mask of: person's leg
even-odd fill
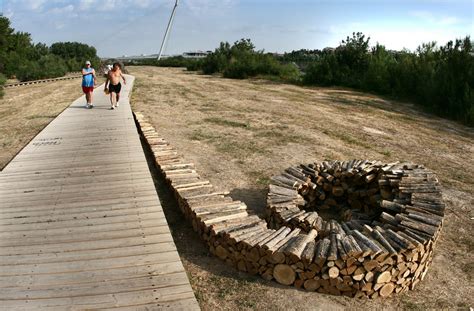
[[[90,93],[89,92],[85,92],[86,104],[86,108],[89,108],[90,97]]]
[[[93,107],[93,103],[92,105],[93,99],[93,90],[91,90],[89,94],[90,94],[89,97],[89,103],[90,107]]]
[[[120,106],[119,105],[120,93],[116,93],[116,107]]]
[[[115,107],[115,101],[114,103],[115,96],[115,92],[110,92],[110,99],[111,105],[111,109],[114,109]]]

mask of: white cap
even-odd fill
[[[91,62],[90,61],[86,61],[85,64],[87,65],[91,65]]]

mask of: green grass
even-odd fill
[[[209,118],[205,118],[203,121],[219,125],[224,126],[240,128],[250,128],[250,126],[248,122],[246,123],[244,123],[236,121],[228,120],[220,118],[214,117],[207,117]]]
[[[348,134],[334,131],[327,130],[323,130],[322,132],[327,135],[333,138],[339,139],[347,144],[356,146],[360,146],[367,149],[372,149],[372,145],[364,141],[360,140],[355,137]]]
[[[407,300],[402,300],[401,303],[403,307],[402,308],[402,309],[411,310],[424,310],[425,308],[421,305],[411,301]]]
[[[243,159],[253,154],[263,154],[269,151],[263,147],[258,145],[255,141],[246,141],[242,142],[231,138],[226,136],[226,139],[215,142],[216,149],[220,152],[229,154],[237,158]]]
[[[194,130],[188,137],[192,140],[199,141],[214,141],[220,138],[221,138],[221,136],[214,133],[205,131],[201,129],[196,129],[198,130]]]
[[[247,174],[252,181],[253,181],[258,185],[265,186],[265,187],[269,185],[270,183],[270,179],[264,172],[260,171],[250,171],[252,172],[247,172]]]
[[[32,116],[27,116],[26,119],[30,120],[37,119],[41,119],[45,118],[47,119],[54,118],[57,116],[51,115],[30,115]]]

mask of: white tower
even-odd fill
[[[176,0],[167,26],[165,34],[163,39],[158,57],[158,60],[160,60],[166,43],[168,37],[172,24],[178,4],[179,0]]]

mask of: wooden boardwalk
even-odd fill
[[[18,154],[0,174],[0,310],[98,310],[117,309],[124,310],[199,309],[198,305],[179,257],[159,201],[137,132],[128,100],[129,91],[134,78],[128,75],[128,85],[123,90],[119,109],[109,110],[108,98],[98,88],[95,93],[95,109],[84,109],[84,97],[79,99],[54,120]]]

